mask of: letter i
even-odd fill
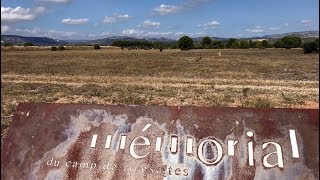
[[[251,141],[249,142],[248,143],[248,152],[249,166],[254,166],[254,159],[253,154],[254,156],[253,149],[253,142]],[[251,138],[252,136],[253,138],[253,132],[249,131],[245,134],[247,134],[247,136]]]
[[[90,147],[94,148],[96,146],[97,136],[95,133],[92,138],[91,144]]]

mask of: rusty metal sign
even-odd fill
[[[144,106],[80,105],[76,104],[20,104],[18,108],[1,152],[1,179],[140,179],[204,179],[208,180],[219,179],[319,179],[319,111],[308,109],[269,109],[235,108],[191,107]]]

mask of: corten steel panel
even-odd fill
[[[19,105],[1,152],[1,179],[154,179],[289,179],[319,179],[319,111],[307,109],[269,109],[235,108],[191,107],[144,106],[81,105],[77,104],[35,104],[29,103]]]

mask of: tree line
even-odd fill
[[[273,42],[272,41],[264,40],[260,41],[256,40],[241,40],[233,38],[224,41],[220,40],[214,40],[207,36],[202,38],[201,42],[194,42],[193,39],[187,36],[182,36],[177,42],[167,43],[160,42],[138,41],[116,41],[111,44],[113,46],[117,46],[123,48],[149,49],[174,49],[178,48],[182,50],[197,49],[223,49],[227,48],[236,49],[262,48],[284,48],[288,49],[295,48],[303,48],[305,53],[319,52],[319,37],[313,41],[305,42],[299,37],[295,36],[286,36]]]
[[[280,39],[273,42],[266,40],[259,41],[257,40],[240,40],[233,38],[231,38],[225,41],[217,40],[213,40],[208,36],[201,38],[203,39],[199,42],[194,43],[192,39],[188,36],[184,36],[179,39],[177,43],[179,48],[183,50],[194,49],[221,49],[228,48],[237,49],[260,48],[284,48],[288,49],[295,48],[303,48],[305,53],[319,52],[319,38],[317,38],[313,41],[303,42],[301,38],[296,36],[286,36]]]
[[[284,48],[288,49],[295,48],[303,48],[304,53],[308,53],[319,52],[319,37],[312,41],[303,42],[301,38],[296,36],[286,36],[273,42],[266,40],[259,41],[255,40],[241,40],[233,38],[224,41],[220,40],[213,40],[207,36],[202,38],[201,42],[194,42],[193,39],[187,36],[183,36],[176,42],[160,42],[138,41],[122,41],[124,40],[115,41],[110,45],[117,46],[122,48],[135,49],[160,49],[162,52],[162,49],[176,49],[178,48],[182,50],[197,49],[223,49],[227,48],[236,49],[262,48]],[[25,42],[23,46],[33,46],[33,44],[29,42]],[[100,49],[99,45],[95,44],[93,49]],[[6,43],[5,46],[11,46],[14,44]]]

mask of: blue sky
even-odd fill
[[[184,35],[188,35],[192,37],[210,36],[223,37],[233,37],[238,38],[310,30],[319,30],[319,0],[313,0],[197,0],[164,1],[156,0],[140,0],[136,1],[128,0],[1,0],[1,34],[13,34],[27,36],[45,36],[58,39],[95,39],[113,36],[158,37],[166,37],[176,39]]]

